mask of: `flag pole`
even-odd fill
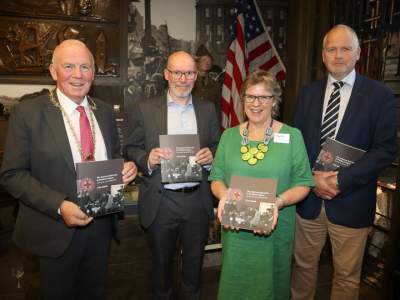
[[[282,61],[279,54],[276,49],[274,44],[265,25],[263,18],[260,12],[258,4],[256,0],[253,0],[254,2],[257,13],[260,17],[260,20],[263,27],[264,31],[267,35],[268,38],[271,42],[271,46],[274,53],[276,53],[276,56],[280,65],[281,65],[285,73],[286,73],[286,69],[285,66]]]

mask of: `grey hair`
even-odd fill
[[[338,29],[342,29],[346,31],[352,35],[353,37],[353,42],[357,43],[355,48],[359,48],[360,46],[359,38],[354,30],[354,29],[347,25],[343,24],[337,24],[328,31],[324,36],[322,45],[324,50],[326,45],[328,35],[333,31]]]

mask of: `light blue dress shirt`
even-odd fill
[[[186,106],[183,106],[172,100],[168,92],[167,95],[167,131],[168,135],[187,134],[198,134],[197,129],[197,122],[194,108],[191,95]],[[192,187],[200,184],[196,182],[189,182],[187,183],[179,183],[165,184],[164,188],[173,190],[182,188],[187,187]]]

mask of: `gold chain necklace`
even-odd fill
[[[259,161],[264,159],[266,153],[269,149],[268,145],[273,135],[272,124],[273,126],[273,120],[272,118],[269,127],[266,129],[263,141],[262,143],[258,143],[257,147],[249,147],[249,121],[243,131],[242,136],[241,148],[240,149],[241,155],[241,159],[246,162],[251,166],[255,165]]]
[[[93,158],[92,155],[87,155],[85,158],[82,151],[81,144],[79,141],[77,134],[71,120],[66,112],[59,102],[56,99],[54,95],[56,89],[54,89],[49,92],[50,98],[50,100],[55,107],[59,108],[62,113],[71,132],[75,143],[79,152],[81,156],[82,161],[94,160],[94,157]],[[89,109],[90,127],[92,132],[93,148],[93,156],[94,156],[95,151],[96,143],[96,134],[94,126],[94,119],[92,110],[96,110],[96,106],[94,102],[92,100],[92,105],[89,105]]]

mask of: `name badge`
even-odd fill
[[[274,136],[274,143],[280,143],[289,144],[290,140],[290,134],[286,133],[275,133]]]

